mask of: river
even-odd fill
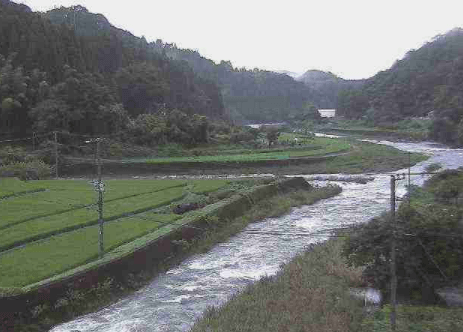
[[[112,331],[116,332],[171,331],[187,331],[209,306],[222,304],[232,295],[263,276],[276,274],[281,264],[285,263],[312,243],[326,240],[331,229],[365,222],[389,208],[390,175],[370,175],[375,179],[365,184],[346,182],[334,182],[343,187],[343,192],[338,196],[324,200],[312,205],[292,209],[290,213],[282,217],[266,219],[248,226],[245,230],[223,243],[217,244],[209,252],[191,257],[178,266],[156,277],[150,284],[124,299],[102,310],[82,317],[54,328],[52,332],[89,332]],[[441,145],[430,143],[396,143],[384,141],[374,142],[389,145],[405,151],[426,153],[432,158],[411,168],[411,172],[416,173],[423,171],[426,166],[432,163],[439,163],[445,168],[457,168],[463,165],[463,150],[449,149]],[[404,195],[406,180],[398,182],[397,195]],[[422,176],[413,176],[411,183],[421,185],[426,178]],[[306,177],[312,184],[325,185],[331,181],[311,181],[312,175]],[[405,173],[409,170],[401,170],[395,173]]]

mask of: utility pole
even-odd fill
[[[409,164],[408,171],[408,199],[409,207],[411,204],[411,154],[412,153],[408,152],[408,160]]]
[[[395,200],[396,202],[395,193],[395,189],[396,179],[394,175],[391,175],[390,185],[391,187],[391,195],[390,199],[391,211],[391,226],[392,230],[391,247],[391,260],[390,264],[391,274],[391,305],[390,322],[392,331],[396,331],[396,294],[397,288],[396,265],[396,229],[395,206]]]
[[[57,133],[55,130],[54,134],[55,148],[55,175],[56,179],[57,179],[59,175],[58,170],[58,142]]]
[[[103,241],[104,237],[103,230],[103,226],[104,222],[103,217],[103,185],[101,177],[101,170],[100,147],[100,143],[101,139],[99,137],[96,142],[97,144],[96,152],[97,156],[97,165],[98,181],[97,186],[98,184],[98,210],[99,216],[98,220],[99,226],[99,258],[102,258],[104,254],[104,245]]]

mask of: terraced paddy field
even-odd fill
[[[16,178],[0,179],[0,215],[0,288],[23,287],[98,259],[98,213],[96,205],[97,195],[92,182],[84,180],[55,180],[23,182]],[[229,194],[240,188],[254,185],[253,180],[241,181],[217,180],[105,180],[104,207],[104,250],[108,252],[124,244],[150,233],[159,231],[185,216],[173,213],[173,207],[180,203],[196,202],[205,205]]]
[[[318,137],[313,139],[308,139],[307,137],[290,133],[285,133],[280,136],[279,142],[293,142],[296,137],[302,146],[290,148],[278,148],[255,150],[257,149],[241,150],[233,152],[229,151],[225,151],[221,154],[219,150],[213,155],[204,155],[181,157],[157,158],[139,159],[129,160],[132,162],[144,162],[154,164],[194,162],[199,163],[207,163],[216,162],[220,163],[227,162],[254,162],[276,160],[284,160],[294,158],[310,157],[321,156],[334,153],[338,153],[347,151],[351,149],[351,145],[349,141],[335,139]]]

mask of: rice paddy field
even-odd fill
[[[221,162],[247,162],[271,160],[284,160],[293,158],[297,158],[321,156],[334,153],[338,153],[347,151],[351,149],[351,144],[347,140],[343,140],[319,137],[312,139],[292,133],[283,133],[279,139],[279,143],[286,142],[294,142],[294,138],[298,138],[298,143],[302,145],[291,148],[253,149],[234,151],[217,151],[213,154],[192,156],[176,157],[152,158],[137,159],[125,160],[128,162],[143,162],[155,164],[191,162],[202,163]]]
[[[24,182],[14,178],[0,178],[0,288],[23,287],[66,271],[75,267],[98,259],[98,212],[96,203],[98,195],[92,182],[87,180],[44,180]],[[172,213],[172,206],[191,198],[206,200],[208,195],[222,188],[233,187],[233,181],[225,180],[177,180],[105,180],[104,205],[104,250],[108,252],[128,242],[172,224],[183,216]]]

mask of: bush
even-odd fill
[[[25,161],[26,155],[26,153],[24,149],[20,147],[16,147],[6,146],[4,148],[0,149],[0,164],[6,165],[9,164],[17,162],[21,162]]]
[[[443,167],[442,166],[440,163],[433,163],[428,165],[427,165],[425,169],[425,172],[431,173],[435,172]]]
[[[444,171],[435,176],[426,184],[424,189],[413,187],[411,206],[407,203],[401,205],[396,215],[397,224],[396,233],[396,256],[398,287],[404,294],[412,296],[415,291],[417,299],[435,301],[428,291],[453,281],[458,281],[463,275],[463,237],[454,235],[463,233],[459,222],[463,213],[462,209],[450,200],[458,194],[458,185],[450,185],[455,182],[457,171]],[[385,291],[389,291],[390,275],[390,257],[392,233],[390,214],[384,214],[354,229],[348,240],[344,249],[344,254],[348,259],[350,264],[356,266],[364,266],[364,278]]]
[[[34,160],[27,162],[17,162],[6,165],[0,167],[0,176],[9,177],[17,177],[23,180],[30,180],[45,179],[49,177],[51,173],[51,169],[49,165],[39,160]]]

